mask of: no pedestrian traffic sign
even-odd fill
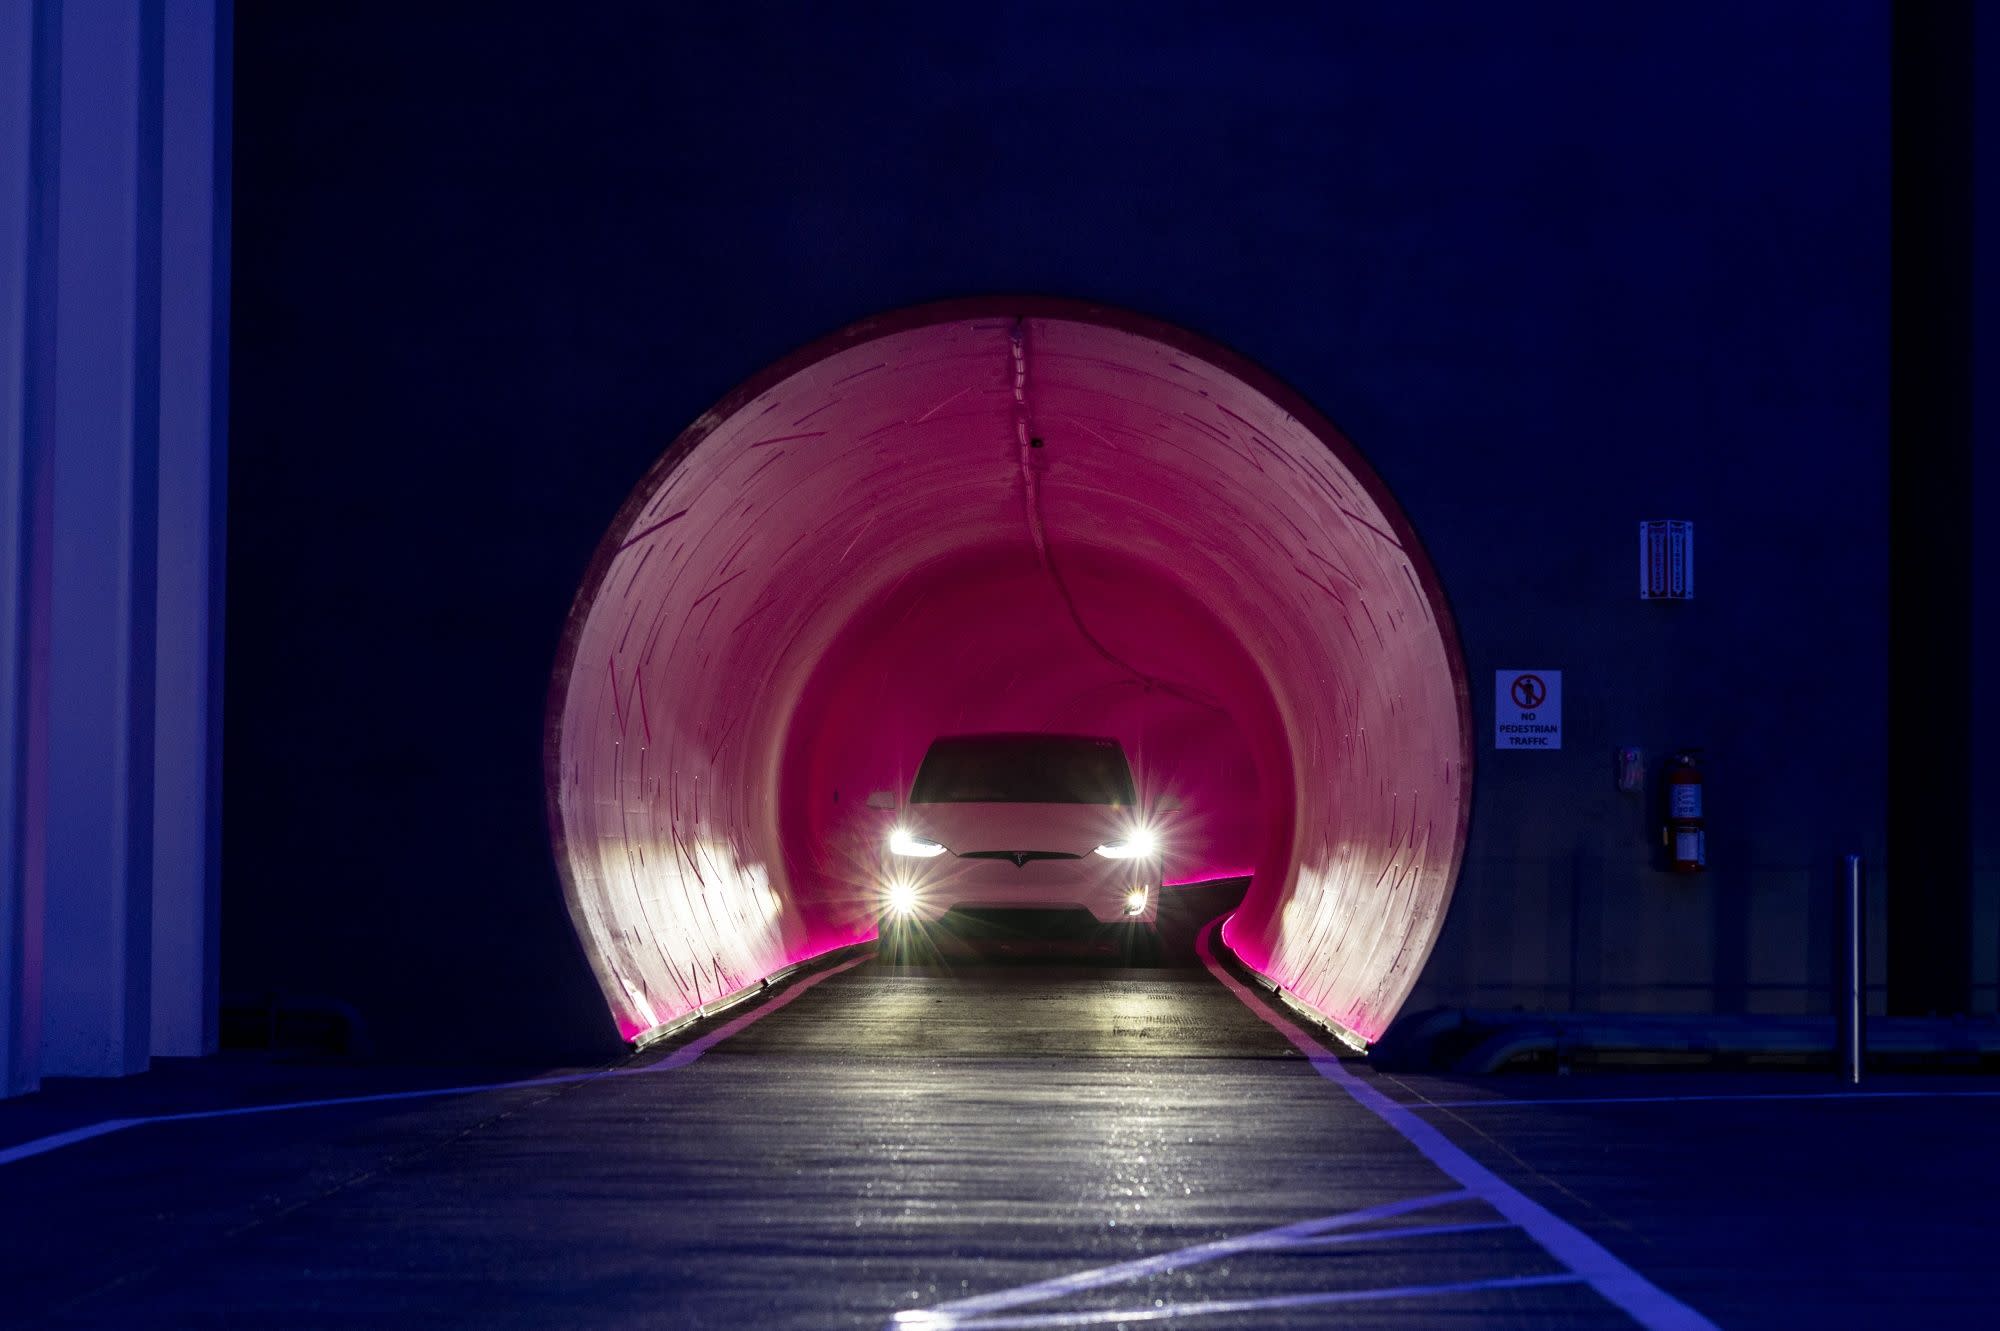
[[[1558,749],[1562,748],[1561,674],[1559,670],[1502,670],[1496,672],[1495,749]]]

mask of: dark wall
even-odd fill
[[[1461,620],[1482,740],[1472,847],[1453,914],[1418,1001],[1800,1007],[1825,980],[1829,866],[1849,847],[1882,854],[1888,170],[1886,6],[1787,4],[1348,7],[1018,6],[1008,16],[925,4],[863,16],[771,6],[494,7],[478,23],[420,7],[245,6],[239,11],[224,986],[348,997],[393,1047],[439,1034],[464,1047],[576,1048],[609,1030],[569,933],[546,848],[538,760],[545,686],[557,632],[592,545],[629,487],[672,436],[728,388],[789,348],[850,320],[900,304],[981,291],[1034,290],[1128,305],[1228,342],[1298,386],[1366,450],[1424,535]],[[1652,871],[1645,810],[1611,788],[1616,745],[1707,749],[1714,871],[1690,882]],[[1561,754],[1492,753],[1492,671],[1517,666],[1564,669],[1568,726]],[[1635,522],[1650,516],[1698,522],[1700,600],[1684,606],[1637,602]]]
[[[2000,983],[2000,686],[2000,514],[2000,249],[1992,239],[2000,234],[2000,92],[2000,15],[1991,6],[1975,6],[1974,190],[1973,413],[1974,500],[1972,604],[1972,861],[1975,878],[1974,1003],[1984,1010],[1993,1011]]]

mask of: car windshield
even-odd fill
[[[1036,734],[1008,734],[944,738],[934,741],[915,778],[911,803],[1042,803],[1130,805],[1133,801],[1133,781],[1123,749],[1115,739]]]

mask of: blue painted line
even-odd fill
[[[961,1319],[1155,1276],[1250,1251],[1283,1248],[1349,1227],[1369,1224],[1427,1209],[1475,1200],[1471,1193],[1462,1190],[1403,1200],[1213,1241],[1028,1284],[897,1314],[890,1325],[957,1326]],[[1370,1238],[1395,1235],[1395,1230],[1369,1231]]]
[[[1717,1331],[1715,1323],[1659,1288],[1587,1235],[1517,1190],[1473,1158],[1410,1108],[1393,1100],[1346,1069],[1339,1058],[1278,1015],[1216,961],[1211,944],[1217,923],[1211,921],[1197,937],[1197,951],[1211,974],[1240,1000],[1305,1054],[1316,1071],[1393,1128],[1442,1171],[1523,1230],[1559,1262],[1650,1331]]]
[[[1286,1310],[1388,1300],[1437,1297],[1465,1293],[1567,1286],[1583,1283],[1584,1278],[1571,1272],[1425,1285],[1414,1285],[1169,1304],[1165,1306],[1013,1315],[961,1321],[895,1323],[897,1331],[1012,1331],[1028,1328],[1080,1327],[1155,1322],[1219,1315]]]
[[[1402,1107],[1413,1110],[1614,1105],[1782,1102],[1829,1102],[1968,1098],[2000,1098],[2000,1090],[1967,1090],[1842,1091],[1710,1093],[1678,1095],[1467,1099],[1451,1101],[1404,1101]]]
[[[1308,1237],[1291,1240],[1282,1246],[1289,1250],[1316,1249],[1336,1245],[1345,1245],[1482,1232],[1511,1230],[1515,1226],[1503,1220],[1455,1224],[1380,1228],[1320,1237]]]
[[[55,1150],[76,1143],[115,1133],[145,1120],[129,1119],[114,1119],[62,1132],[0,1150],[0,1166]]]
[[[509,1091],[553,1088],[613,1077],[645,1075],[685,1068],[711,1049],[758,1020],[785,1007],[808,989],[869,959],[865,955],[793,982],[774,998],[648,1065],[526,1079],[195,1111],[108,1120],[0,1149],[0,1167],[60,1150],[71,1145],[146,1125],[192,1122],[315,1109],[375,1105],[434,1098]]]

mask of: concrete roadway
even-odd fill
[[[1317,1327],[1987,1326],[1994,1317],[2000,1103],[1993,1081],[1929,1079],[1882,1086],[1891,1097],[1820,1100],[1827,1077],[1724,1075],[1392,1079],[1322,1057],[1205,969],[989,964],[913,969],[862,962],[788,987],[691,1044],[532,1086],[102,1128],[103,1121],[381,1091],[389,1072],[208,1061],[113,1085],[68,1083],[0,1110],[0,1322],[38,1326],[965,1328],[1180,1325],[1221,1329]],[[96,1134],[55,1147],[19,1145],[94,1126]]]

